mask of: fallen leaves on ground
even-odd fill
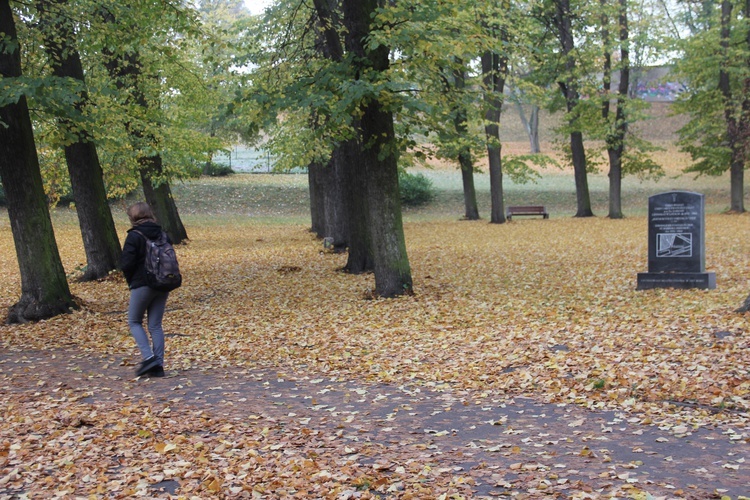
[[[406,236],[416,295],[388,300],[363,298],[373,286],[372,275],[354,276],[339,272],[347,256],[328,253],[304,226],[255,224],[251,221],[188,226],[191,243],[178,249],[185,285],[171,295],[165,322],[168,370],[237,366],[270,368],[292,374],[314,373],[348,380],[470,390],[477,402],[499,394],[532,396],[546,402],[571,403],[593,409],[612,409],[634,415],[640,422],[670,429],[677,439],[704,425],[734,426],[738,439],[747,442],[750,395],[748,317],[732,312],[749,293],[748,216],[709,215],[706,227],[706,266],[717,274],[717,290],[635,290],[636,274],[647,270],[647,227],[645,218],[521,220],[502,225],[474,222],[429,221],[406,224]],[[160,436],[117,474],[120,491],[138,492],[150,477],[168,477],[184,462],[206,460],[205,467],[192,473],[181,493],[226,491],[227,482],[219,472],[225,454],[197,448],[196,429],[208,425],[198,414],[157,414],[153,408],[125,407],[119,413],[59,414],[27,432],[60,440],[60,447],[44,462],[82,481],[93,481],[119,463],[102,462],[82,471],[74,465],[76,453],[113,452],[124,435],[137,440],[142,429]],[[72,292],[83,302],[82,310],[35,324],[0,327],[2,346],[13,351],[61,348],[104,354],[137,355],[125,321],[128,293],[121,277],[94,283],[71,283]],[[251,466],[242,474],[264,474],[263,470],[310,470],[310,488],[336,480],[336,474],[345,474],[349,485],[378,484],[388,469],[369,468],[366,475],[343,456],[284,458],[286,439],[314,439],[300,434],[279,438],[261,454],[252,456],[268,442],[250,420],[243,429],[209,429],[218,436],[202,446],[220,447],[219,436]],[[0,307],[7,308],[20,294],[9,226],[0,225]],[[65,224],[55,229],[66,269],[72,273],[84,260],[77,226]],[[52,401],[22,401],[23,410],[50,415]],[[6,443],[3,454],[32,453]],[[9,484],[17,479],[11,470],[2,480]],[[42,467],[35,481],[51,477]],[[344,495],[344,490],[327,490],[326,495]]]

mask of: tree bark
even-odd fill
[[[344,232],[345,243],[348,247],[348,260],[343,270],[354,275],[374,271],[374,258],[370,235],[369,208],[367,196],[367,181],[361,165],[362,150],[361,137],[354,139],[348,139],[338,144],[332,156],[332,163],[335,181],[326,185],[327,196],[335,196],[336,202],[328,205],[336,210],[338,219],[333,225]],[[317,25],[320,31],[320,51],[327,58],[335,62],[342,62],[344,55],[344,48],[336,28],[340,25],[341,21],[335,10],[335,0],[314,0],[314,6],[319,18]],[[361,123],[355,119],[352,127],[361,132]]]
[[[623,219],[621,195],[622,187],[622,161],[628,127],[625,107],[628,94],[630,79],[630,65],[628,44],[629,40],[629,35],[627,15],[627,0],[619,0],[619,11],[618,16],[620,51],[620,80],[618,86],[615,117],[615,122],[611,126],[611,131],[606,138],[607,148],[610,166],[609,177],[609,212],[608,217],[614,219]],[[603,110],[605,121],[608,117],[610,102],[608,89]],[[611,70],[610,58],[608,58],[605,67],[605,74],[610,74]],[[609,50],[605,45],[605,51],[609,56]]]
[[[6,319],[10,324],[41,320],[67,312],[77,307],[70,292],[56,242],[42,182],[26,97],[22,95],[17,102],[0,107],[0,120],[4,125],[0,127],[0,177],[6,196],[9,216],[21,278],[21,296],[19,301],[10,308]],[[0,0],[0,33],[4,33],[12,48],[0,51],[0,75],[12,78],[21,76],[21,59],[14,19],[8,0]]]
[[[182,243],[188,239],[186,231],[179,216],[176,205],[173,199],[170,186],[167,182],[154,182],[152,175],[162,173],[162,159],[160,155],[154,156],[140,158],[141,167],[140,172],[144,194],[147,203],[151,206],[157,219],[163,230],[167,233],[174,244]]]
[[[397,155],[392,111],[384,108],[379,100],[374,98],[362,104],[361,133],[362,155],[358,162],[365,177],[369,219],[368,224],[374,262],[375,282],[375,294],[382,297],[392,297],[413,292],[413,287],[410,267],[405,243],[398,185]],[[346,40],[347,49],[356,56],[353,63],[358,77],[371,71],[386,72],[389,66],[389,49],[383,46],[372,48],[366,46],[366,39],[370,32],[373,14],[379,5],[378,0],[343,0],[344,21],[347,29]]]
[[[527,118],[521,101],[518,95],[512,90],[510,92],[525,131],[529,139],[530,151],[531,154],[536,154],[541,152],[539,137],[539,106],[532,104],[530,113],[528,118]]]
[[[458,159],[460,164],[465,208],[464,220],[476,220],[480,219],[476,197],[476,192],[474,180],[474,168],[472,159],[470,153],[465,151],[460,153]]]
[[[727,138],[731,153],[730,166],[730,211],[738,213],[744,212],[744,172],[746,160],[746,151],[748,147],[750,127],[748,112],[750,105],[750,99],[747,95],[743,98],[742,109],[738,118],[734,103],[735,99],[731,86],[729,71],[727,67],[730,63],[728,53],[731,35],[731,22],[733,15],[733,3],[729,0],[722,0],[721,7],[721,22],[720,41],[722,52],[722,61],[719,76],[719,89],[723,95]],[[750,34],[748,34],[747,43],[746,50],[750,50]],[[745,88],[748,89],[748,80],[745,80]]]
[[[395,139],[392,113],[384,110],[378,101],[372,101],[366,106],[362,119],[364,144],[371,144],[374,150],[364,155],[363,161],[367,186],[367,199],[369,212],[370,238],[374,263],[375,283],[375,294],[382,297],[391,297],[412,293],[413,286],[409,261],[407,255],[402,221],[396,156],[392,153],[381,159],[378,152],[393,146]]]
[[[480,218],[478,209],[474,179],[474,167],[470,148],[467,146],[461,149],[458,154],[458,160],[461,170],[465,209],[464,220],[477,220]],[[467,133],[468,129],[467,124],[467,112],[462,102],[460,102],[460,94],[462,94],[465,88],[465,74],[463,69],[454,71],[454,82],[455,88],[459,95],[459,103],[455,111],[454,126],[458,136],[463,138]]]
[[[487,138],[487,143],[490,180],[491,210],[491,223],[502,223],[506,222],[504,202],[501,144],[499,132],[499,123],[501,115],[503,102],[502,96],[504,91],[505,75],[507,71],[507,58],[501,58],[498,54],[488,51],[482,55],[482,65],[483,81],[485,89],[485,103],[486,107],[485,118],[485,134]]]
[[[540,109],[538,105],[533,105],[530,114],[528,128],[528,132],[530,144],[530,151],[533,155],[541,152],[540,143],[539,127],[540,117]]]
[[[347,202],[346,193],[349,188],[346,173],[348,166],[345,148],[340,145],[335,148],[329,161],[324,171],[325,187],[326,194],[324,200],[325,221],[324,228],[325,237],[331,238],[334,251],[339,252],[346,251],[349,239],[348,220],[349,213]]]
[[[308,179],[311,219],[311,230],[318,238],[325,238],[325,198],[326,194],[325,185],[325,166],[318,162],[311,162],[308,166]]]
[[[76,140],[64,146],[64,150],[85,251],[87,259],[87,266],[82,280],[94,280],[104,277],[118,266],[121,249],[108,201],[103,178],[103,173],[93,139],[87,131],[68,118],[61,118],[58,122],[59,126],[70,134],[76,136]],[[49,55],[54,75],[61,78],[71,78],[80,82],[85,90],[84,74],[79,54],[73,47],[73,29],[64,11],[68,0],[43,0],[36,3],[40,18],[40,23],[44,28],[45,49]],[[72,106],[77,114],[81,115],[88,104],[88,94],[84,89]]]
[[[576,189],[577,211],[575,217],[589,217],[594,215],[592,211],[587,176],[587,164],[582,132],[579,130],[578,121],[574,113],[580,98],[574,72],[576,65],[574,54],[574,42],[569,0],[555,0],[555,23],[558,30],[558,37],[561,44],[562,52],[565,62],[566,74],[564,79],[558,83],[566,102],[566,107],[568,114],[569,124],[571,128],[570,137],[570,144]]]
[[[367,155],[362,150],[360,139],[350,139],[340,145],[342,166],[342,171],[344,182],[341,188],[345,199],[347,218],[348,259],[344,271],[354,274],[360,274],[375,271],[375,265],[370,228],[370,211],[368,193],[368,180],[360,163],[362,158]]]

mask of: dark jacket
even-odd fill
[[[150,240],[157,239],[160,235],[162,231],[161,226],[153,222],[145,222],[128,230],[120,260],[120,268],[123,272],[130,289],[135,289],[140,287],[147,286],[145,275],[145,258],[146,250],[145,239],[134,230],[136,230],[145,235]]]

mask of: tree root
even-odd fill
[[[6,319],[6,323],[11,324],[21,324],[43,320],[62,314],[67,314],[75,310],[79,309],[79,305],[74,302],[76,301],[59,300],[49,303],[42,303],[32,298],[22,296],[19,302],[10,307]]]

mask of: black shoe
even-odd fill
[[[152,369],[159,365],[158,360],[153,356],[142,362],[140,366],[136,372],[136,376],[142,376]]]
[[[165,376],[165,372],[162,366],[157,365],[157,366],[149,370],[146,374],[149,377],[156,378],[160,378]]]

